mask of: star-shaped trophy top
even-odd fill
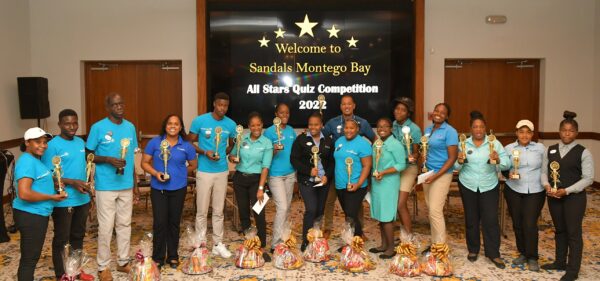
[[[298,22],[294,23],[299,27],[302,29],[301,30],[299,36],[300,37],[305,34],[307,34],[311,36],[312,37],[314,37],[312,30],[312,28],[316,26],[319,23],[317,22],[310,22],[307,14],[305,14],[305,17],[303,22]]]
[[[330,38],[334,37],[339,38],[338,36],[338,32],[341,30],[337,29],[336,29],[335,25],[332,25],[331,29],[327,30],[329,33],[329,38]]]
[[[261,40],[256,40],[260,43],[260,47],[268,47],[268,44],[267,43],[271,41],[269,40],[267,40],[264,35]]]
[[[276,38],[284,38],[284,34],[286,31],[280,29],[282,28],[277,28],[279,29],[273,32],[276,34]]]
[[[348,47],[357,47],[356,44],[359,40],[355,40],[353,36],[352,36],[350,40],[346,40],[348,43]]]

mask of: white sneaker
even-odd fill
[[[229,258],[233,255],[232,254],[223,243],[219,242],[217,245],[213,246],[212,250],[212,254],[215,255],[219,255],[223,258]]]

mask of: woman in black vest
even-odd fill
[[[574,119],[577,113],[565,111],[563,115],[564,119],[560,124],[559,133],[561,141],[557,144],[550,146],[545,154],[542,165],[543,169],[541,179],[548,195],[548,205],[555,229],[555,246],[556,255],[554,263],[543,265],[541,269],[550,270],[567,270],[561,280],[565,281],[577,279],[581,264],[583,243],[582,236],[582,222],[586,207],[586,197],[585,188],[593,184],[594,172],[594,166],[592,156],[589,150],[575,142],[578,132],[578,124]]]

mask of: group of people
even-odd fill
[[[593,182],[593,161],[589,151],[576,142],[578,127],[574,113],[566,112],[560,126],[560,142],[548,148],[532,141],[534,126],[529,120],[520,120],[516,126],[517,140],[504,147],[498,141],[488,137],[485,118],[478,112],[471,112],[470,137],[459,140],[458,132],[448,123],[451,108],[445,103],[436,104],[432,116],[433,123],[422,131],[411,119],[414,112],[414,102],[406,97],[395,100],[393,119],[379,118],[373,131],[368,121],[353,114],[356,106],[352,96],[346,95],[341,98],[341,114],[326,122],[318,111],[307,119],[307,129],[299,135],[288,123],[291,108],[282,102],[275,107],[276,124],[263,131],[263,117],[252,112],[247,119],[247,135],[228,117],[229,95],[219,92],[213,98],[213,111],[194,118],[188,134],[181,116],[169,115],[163,121],[160,135],[150,140],[143,151],[141,168],[151,176],[151,195],[153,215],[153,260],[160,266],[167,264],[175,268],[179,265],[178,249],[181,217],[190,174],[196,173],[196,231],[206,236],[208,207],[212,205],[212,253],[228,259],[232,255],[224,241],[223,211],[229,176],[228,161],[235,164],[233,184],[242,230],[251,227],[252,214],[262,247],[267,248],[265,212],[257,213],[251,209],[255,202],[264,202],[267,185],[276,207],[270,249],[282,241],[282,229],[289,217],[295,182],[305,205],[301,250],[306,248],[308,229],[320,222],[327,238],[333,227],[333,211],[337,197],[347,220],[353,222],[355,235],[363,235],[363,199],[370,193],[370,216],[380,223],[380,245],[368,250],[385,260],[394,256],[394,221],[399,218],[405,231],[411,234],[412,228],[407,203],[419,173],[430,171],[430,176],[424,181],[423,188],[431,229],[431,243],[447,243],[446,230],[443,210],[454,172],[458,170],[458,183],[465,212],[467,259],[474,262],[480,253],[480,228],[483,234],[485,256],[500,269],[505,267],[499,249],[498,203],[500,194],[498,172],[505,171],[507,179],[504,194],[513,223],[519,256],[512,264],[527,264],[530,270],[539,270],[537,220],[547,198],[556,233],[556,257],[554,263],[541,266],[546,269],[567,269],[561,280],[576,280],[582,256],[582,222],[586,203],[585,188]],[[64,272],[60,251],[67,242],[75,249],[81,249],[91,202],[95,203],[99,225],[97,262],[99,280],[112,280],[110,242],[115,229],[117,244],[117,271],[130,272],[130,247],[132,207],[139,197],[134,170],[134,151],[138,146],[135,126],[124,118],[124,102],[120,94],[109,94],[104,101],[109,116],[92,125],[86,142],[75,135],[78,129],[77,113],[66,108],[59,115],[60,135],[53,138],[40,128],[31,128],[25,132],[21,158],[16,163],[17,197],[13,202],[15,220],[21,235],[21,256],[18,272],[18,280],[32,280],[42,249],[50,215],[54,220],[53,257],[55,274],[59,278]],[[95,181],[90,182],[86,173],[86,154],[94,154]],[[56,155],[61,158],[62,184],[56,181]],[[560,181],[556,181],[556,171],[549,163],[560,163]],[[92,275],[80,272],[80,280],[92,280]],[[267,262],[271,259],[267,250],[262,256]],[[63,185],[66,192],[55,191]]]

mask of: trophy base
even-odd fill
[[[284,148],[285,147],[281,144],[275,144],[274,147],[275,150],[283,150]]]
[[[424,167],[421,169],[422,173],[427,173],[428,171],[429,170],[425,167]]]
[[[162,178],[164,179],[162,180],[166,180],[170,179],[170,175],[165,173],[165,175],[164,173]]]
[[[318,183],[322,181],[320,177],[314,177],[313,181],[316,183]]]
[[[235,163],[239,163],[240,161],[239,157],[234,158],[232,159],[233,161],[231,162]]]
[[[488,164],[493,165],[497,165],[497,161],[495,160],[488,160]]]
[[[347,184],[347,185],[346,189],[349,190],[353,187],[352,186],[351,184]]]
[[[124,168],[117,168],[115,172],[117,175],[124,175]]]
[[[510,176],[510,180],[511,179],[517,180],[520,179],[520,174],[513,174]]]
[[[67,194],[65,190],[59,190],[57,193],[62,196],[62,195],[66,195]]]
[[[375,172],[374,171],[372,175],[374,176],[372,177],[377,177],[381,174],[377,171],[376,171]]]
[[[216,153],[211,156],[217,160],[221,159],[220,158],[220,155]]]
[[[468,163],[469,162],[467,158],[464,158],[463,160],[463,164],[466,163]]]
[[[554,187],[552,187],[551,190],[552,194],[553,193],[557,192],[558,189]]]

